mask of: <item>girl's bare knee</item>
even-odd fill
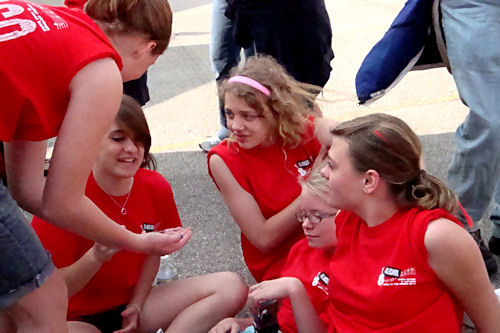
[[[220,280],[219,286],[221,287],[219,292],[222,294],[226,302],[232,303],[235,308],[241,309],[245,305],[248,293],[248,286],[244,282],[239,275],[233,272],[220,272],[221,276],[217,278]]]
[[[101,331],[94,326],[90,324],[82,322],[72,321],[71,321],[67,323],[69,331],[69,333],[101,333]]]

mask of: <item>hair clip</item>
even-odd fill
[[[377,130],[374,130],[374,134],[378,136],[380,138],[385,142],[388,144],[388,140]]]

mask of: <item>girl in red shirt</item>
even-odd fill
[[[315,133],[318,129],[319,117],[314,117],[313,107],[315,95],[321,88],[299,83],[286,73],[282,66],[269,56],[256,56],[248,59],[242,69],[234,68],[230,78],[222,82],[219,94],[224,100],[230,138],[211,149],[208,155],[208,166],[210,175],[217,186],[233,218],[241,230],[241,244],[244,258],[249,270],[257,282],[279,277],[291,246],[304,236],[296,222],[295,214],[299,207],[300,186],[297,180],[299,175],[305,175],[312,167],[321,147]]]
[[[247,288],[237,274],[231,272],[215,273],[178,280],[165,285],[151,287],[161,260],[158,255],[147,255],[124,250],[120,251],[97,244],[90,240],[56,227],[34,216],[32,224],[45,248],[51,253],[55,265],[59,268],[66,280],[70,294],[68,313],[68,319],[87,322],[96,325],[102,332],[156,332],[159,327],[169,332],[205,332],[222,318],[235,314],[245,301]],[[86,194],[104,213],[126,229],[138,234],[156,231],[182,236],[187,242],[191,236],[191,228],[182,229],[170,184],[155,170],[155,162],[150,152],[151,138],[145,117],[138,103],[125,94],[115,121],[102,141],[86,187]]]
[[[297,242],[291,249],[280,278],[261,282],[250,287],[247,304],[253,309],[257,309],[262,301],[276,299],[281,301],[277,316],[280,331],[284,333],[310,332],[304,329],[310,320],[319,319],[328,326],[329,317],[328,310],[329,284],[330,278],[329,263],[337,242],[335,234],[335,216],[338,210],[329,206],[324,199],[328,189],[326,181],[316,169],[306,179],[301,181],[300,210],[296,213],[297,221],[302,224],[303,232],[306,238]],[[208,332],[213,333],[240,332],[252,324],[253,318],[225,318]]]
[[[441,181],[421,169],[421,144],[416,134],[401,119],[383,114],[374,114],[344,122],[332,129],[333,138],[322,173],[331,188],[327,198],[330,205],[341,209],[336,218],[337,247],[331,262],[330,307],[331,332],[460,332],[464,309],[480,332],[496,332],[500,326],[500,304],[496,298],[477,244],[452,214],[457,208],[457,198]],[[323,332],[327,329],[318,321],[312,322],[306,332]]]

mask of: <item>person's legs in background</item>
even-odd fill
[[[483,242],[477,222],[481,219],[494,197],[494,191],[500,175],[500,94],[500,43],[500,3],[495,0],[442,0],[442,19],[452,73],[461,99],[470,109],[465,121],[456,129],[455,142],[455,149],[448,176],[449,184],[458,196],[465,209],[476,223],[470,231],[478,243],[489,273],[497,272],[497,265],[491,253]],[[492,217],[500,215],[497,193],[495,200],[497,200]],[[500,224],[494,224],[494,235],[500,236]]]
[[[233,37],[233,21],[229,20],[224,14],[227,6],[226,0],[214,0],[212,10],[211,30],[210,51],[210,59],[213,72],[215,73],[217,86],[223,79],[227,77],[231,69],[239,64],[241,48],[235,41]],[[219,112],[220,128],[217,134],[207,140],[200,143],[199,145],[202,150],[207,151],[229,135],[227,127],[223,101],[219,98]],[[254,54],[253,48],[245,49],[245,56],[248,57]]]
[[[123,93],[130,96],[136,100],[143,107],[150,99],[149,90],[147,84],[147,71],[141,77],[135,80],[128,81],[123,83]]]

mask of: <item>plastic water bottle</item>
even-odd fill
[[[174,265],[172,265],[171,260],[169,255],[165,255],[161,257],[159,269],[154,284],[157,285],[171,282],[177,279],[178,275],[177,269],[176,269]]]

